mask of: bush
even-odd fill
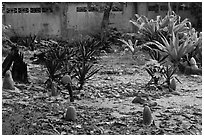
[[[94,67],[93,61],[95,60],[96,53],[99,49],[98,44],[99,42],[92,38],[88,37],[86,37],[86,38],[69,44],[66,42],[58,42],[50,40],[48,41],[41,41],[41,44],[48,48],[48,50],[41,53],[44,57],[42,57],[45,63],[47,70],[49,78],[48,81],[50,80],[59,82],[62,76],[66,74],[70,75],[72,79],[73,78],[76,78],[78,81],[78,89],[82,89],[86,81],[100,70],[98,69],[93,69]]]

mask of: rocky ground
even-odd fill
[[[79,92],[78,91],[74,91],[78,98],[73,104],[69,100],[69,95],[61,94],[55,97],[51,97],[49,90],[45,88],[45,82],[47,78],[46,69],[40,65],[32,64],[29,59],[33,53],[29,51],[25,51],[25,60],[28,64],[30,84],[23,84],[15,83],[16,90],[2,90],[2,134],[35,134],[40,135],[44,134],[48,135],[67,134],[92,134],[97,135],[101,134],[110,135],[158,134],[173,135],[187,135],[202,134],[202,76],[193,75],[189,76],[181,75],[182,74],[177,75],[178,79],[182,82],[181,84],[177,82],[177,90],[173,93],[163,90],[159,90],[153,87],[148,89],[145,86],[151,78],[143,69],[144,63],[142,57],[134,60],[127,54],[123,54],[115,53],[102,56],[97,65],[101,68],[98,74],[94,75],[92,79],[86,83],[84,89]],[[142,120],[143,105],[138,103],[132,103],[133,99],[138,96],[140,96],[150,104],[154,104],[151,108],[155,124],[148,127],[144,127]],[[69,105],[75,106],[77,113],[77,122],[72,122],[62,119],[66,109]]]

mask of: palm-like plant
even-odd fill
[[[149,53],[150,57],[154,60],[155,60],[159,61],[157,62],[163,64],[165,60],[168,56],[169,55],[162,55],[161,52],[155,49],[151,49]]]
[[[176,78],[179,83],[181,83],[177,77],[173,77],[173,76],[175,73],[177,69],[178,68],[176,68],[173,66],[167,65],[169,66],[164,67],[164,71],[162,73],[166,80],[167,81],[165,81],[168,87],[170,86],[170,83],[172,78]]]
[[[167,39],[171,37],[173,32],[176,34],[174,35],[180,34],[178,35],[184,37],[184,33],[186,33],[190,30],[191,26],[191,24],[188,19],[181,21],[181,17],[175,14],[171,9],[170,4],[169,6],[169,10],[167,15],[163,18],[161,16],[157,16],[157,19],[155,20],[151,19],[150,21],[147,17],[143,16],[135,15],[137,19],[138,20],[130,20],[131,23],[137,28],[138,32],[137,32],[139,36],[138,36],[140,43],[142,40],[142,44],[144,44],[147,42],[151,42],[155,40],[159,42],[162,42],[160,35],[164,35]],[[149,45],[150,47],[155,48],[154,45]]]
[[[164,68],[163,67],[157,60],[149,59],[151,60],[147,62],[145,68],[145,69],[147,72],[151,77],[151,79],[148,83],[148,84],[152,84],[152,83],[156,85],[158,85],[159,81],[161,78],[163,74],[162,73]]]
[[[85,61],[83,61],[81,65],[81,63],[77,64],[75,68],[74,67],[75,77],[79,82],[79,89],[80,91],[83,87],[83,86],[88,79],[89,79],[95,74],[99,71],[99,68],[96,68],[92,69],[94,65],[90,63],[85,63]]]
[[[170,42],[168,42],[168,40],[162,35],[161,34],[161,38],[163,42],[164,43],[161,43],[157,41],[152,42],[148,43],[147,42],[147,46],[149,44],[154,44],[162,51],[167,53],[170,61],[176,66],[177,66],[183,56],[190,52],[195,48],[194,43],[189,36],[186,40],[187,41],[185,41],[181,43],[180,42],[178,35],[177,33],[175,37],[174,31],[172,34],[172,39],[171,37]]]
[[[60,71],[61,67],[61,63],[56,60],[57,59],[53,60],[47,59],[45,61],[45,65],[47,69],[47,72],[50,80],[51,79],[53,81],[57,79],[61,75]]]
[[[133,57],[135,53],[135,52],[139,50],[141,47],[142,46],[138,46],[138,40],[137,40],[133,43],[130,39],[127,41],[126,41],[123,39],[117,39],[122,42],[123,42],[126,47],[128,47],[132,54]]]
[[[138,34],[139,34],[143,42],[143,43],[148,42],[154,40],[158,40],[158,34],[161,33],[162,29],[160,28],[164,26],[162,25],[166,23],[164,22],[161,23],[160,17],[156,18],[159,20],[155,20],[151,19],[150,22],[147,17],[143,16],[140,16],[137,14],[134,15],[136,16],[137,20],[130,20],[130,24],[131,22],[135,27],[136,25],[137,31],[138,29]]]
[[[190,36],[192,41],[194,41],[194,46],[195,46],[194,50],[189,53],[186,57],[187,57],[187,61],[193,57],[195,58],[199,65],[202,65],[202,34],[201,32],[198,37],[198,34],[193,28],[189,33]]]
[[[81,61],[83,60],[88,61],[92,61],[92,59],[96,53],[99,49],[100,48],[99,45],[99,41],[96,41],[96,40],[92,38],[87,38],[89,39],[85,39],[80,41],[75,42],[74,44],[76,48],[76,54],[75,56],[77,61]]]

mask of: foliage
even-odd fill
[[[160,35],[162,35],[166,38],[168,39],[172,36],[172,32],[176,34],[176,35],[178,34],[182,36],[184,32],[185,33],[188,32],[191,27],[191,23],[186,19],[182,21],[181,22],[181,17],[175,14],[173,11],[169,10],[167,15],[163,18],[161,16],[157,16],[157,19],[155,20],[151,19],[150,21],[146,16],[140,16],[136,14],[136,16],[137,20],[130,20],[131,23],[136,27],[138,36],[137,37],[139,41],[139,43],[145,44],[146,42],[150,42],[155,41],[162,42]],[[157,48],[150,44],[149,46],[152,48]]]
[[[132,53],[133,56],[135,52],[137,48],[137,46],[138,40],[135,41],[133,45],[133,42],[129,39],[128,41],[122,40],[124,39],[119,39],[119,41],[123,42],[125,46],[129,48],[129,49]]]
[[[84,60],[82,63],[78,63],[74,69],[75,74],[75,78],[77,79],[80,86],[79,85],[79,90],[81,90],[86,81],[99,71],[99,69],[97,68],[92,69],[94,65],[92,63],[88,63]]]
[[[157,86],[166,86],[166,84],[169,89],[171,79],[174,78],[178,79],[176,80],[181,83],[178,78],[173,76],[176,73],[177,67],[176,67],[169,65],[164,65],[160,64],[157,60],[150,60],[150,61],[146,63],[145,69],[151,77],[151,80],[147,83],[149,84],[153,84]]]
[[[185,61],[189,62],[192,57],[194,57],[198,63],[196,63],[200,66],[202,66],[202,32],[201,34],[200,32],[198,36],[198,31],[197,33],[193,28],[192,31],[189,32],[191,37],[192,41],[194,41],[193,45],[195,46],[194,50],[193,50],[190,52],[185,56],[183,61]]]
[[[150,56],[153,60],[157,60],[158,61],[158,63],[162,63],[163,64],[165,62],[165,59],[168,57],[168,55],[163,55],[161,53],[159,50],[156,50],[156,49],[151,49],[149,53]],[[162,62],[163,62],[163,63]]]
[[[76,52],[75,59],[76,57],[76,61],[83,61],[83,60],[87,62],[90,62],[94,60],[94,56],[95,56],[97,51],[98,51],[100,47],[99,46],[99,41],[96,40],[92,38],[87,38],[85,39],[81,39],[83,40],[76,41],[73,43],[76,51],[75,54]]]
[[[75,61],[76,59],[74,70],[74,77],[77,79],[80,86],[79,85],[79,89],[82,89],[83,86],[86,81],[100,70],[98,69],[92,69],[94,65],[93,66],[93,61],[95,60],[94,56],[96,56],[97,50],[98,52],[100,48],[99,44],[100,42],[95,39],[91,38],[87,37],[89,38],[83,39],[79,41],[74,42],[74,44],[76,48]]]
[[[14,32],[11,26],[12,25],[3,25],[2,23],[2,38],[5,39],[10,39],[10,38],[13,34]]]
[[[166,82],[168,86],[170,86],[170,82],[173,77],[173,76],[175,73],[177,69],[178,68],[176,68],[172,66],[168,65],[169,66],[164,67],[163,76],[165,77],[166,81],[164,82]],[[180,82],[176,77],[175,78]]]
[[[21,39],[21,42],[23,46],[28,47],[31,49],[32,52],[35,48],[35,44],[37,43],[36,38],[37,40],[37,35],[33,35],[32,37],[31,33],[29,36]]]
[[[172,37],[168,43],[168,40],[163,36],[161,36],[161,38],[163,42],[163,44],[157,41],[151,42],[151,44],[155,44],[160,50],[168,54],[168,57],[171,62],[176,66],[180,62],[182,57],[189,53],[195,48],[194,43],[194,41],[192,41],[191,37],[187,37],[187,38],[184,42],[180,43],[180,40],[177,33],[175,37],[175,35],[176,34],[172,33]],[[148,46],[148,43],[147,44]]]
[[[92,69],[94,65],[93,64],[93,59],[95,55],[98,50],[98,44],[99,42],[92,38],[88,37],[88,38],[73,42],[74,43],[69,44],[65,42],[57,42],[52,40],[46,41],[41,41],[41,44],[48,48],[48,50],[44,52],[45,65],[47,69],[49,78],[53,81],[58,81],[63,75],[68,74],[73,78],[76,78],[78,81],[80,86],[79,89],[82,89],[83,86],[86,81],[91,77],[98,72],[98,69]]]
[[[8,48],[5,46],[10,45],[11,45],[13,48],[14,44],[11,40],[12,36],[15,36],[16,34],[14,30],[11,25],[3,25],[2,23],[2,45],[3,43],[2,47],[3,49],[1,50],[3,50],[2,53],[5,49],[4,48]]]
[[[151,77],[151,79],[148,83],[148,84],[152,84],[152,83],[156,85],[160,84],[159,83],[159,81],[162,77],[162,73],[164,68],[163,67],[157,60],[152,60],[152,59],[146,63],[145,68],[145,69]]]
[[[55,79],[56,81],[57,77],[58,79],[61,74],[59,70],[61,69],[61,63],[59,62],[55,59],[56,60],[46,59],[45,64],[45,65],[47,69],[47,71],[49,78],[50,79],[54,81]]]
[[[103,32],[100,32],[95,34],[91,34],[89,35],[95,39],[95,40],[99,42],[99,45],[98,45],[100,48],[100,50],[104,50],[108,53],[112,52],[112,50],[111,45],[113,44],[117,45],[118,43],[119,45],[118,40],[122,35],[122,33],[115,28],[114,28],[108,27],[110,28],[106,28]]]

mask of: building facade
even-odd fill
[[[76,3],[78,2],[63,3],[59,3],[21,2],[14,2],[10,3],[4,3],[3,15],[2,20],[3,20],[3,24],[12,26],[16,34],[20,36],[24,36],[35,35],[42,37],[60,37],[68,39],[77,37],[81,34],[86,34],[95,33],[100,31],[103,14],[105,3],[99,2],[89,3],[85,2]],[[134,32],[134,27],[129,22],[129,20],[135,18],[135,14],[144,15],[150,18],[156,18],[157,15],[165,16],[168,10],[167,2],[165,3],[146,2],[124,3],[115,2],[110,13],[110,26],[115,27],[119,30],[126,32]],[[195,17],[191,15],[190,11],[184,9],[180,10],[181,4],[179,3],[173,3],[173,10],[183,18],[189,18],[192,23],[196,23]]]

